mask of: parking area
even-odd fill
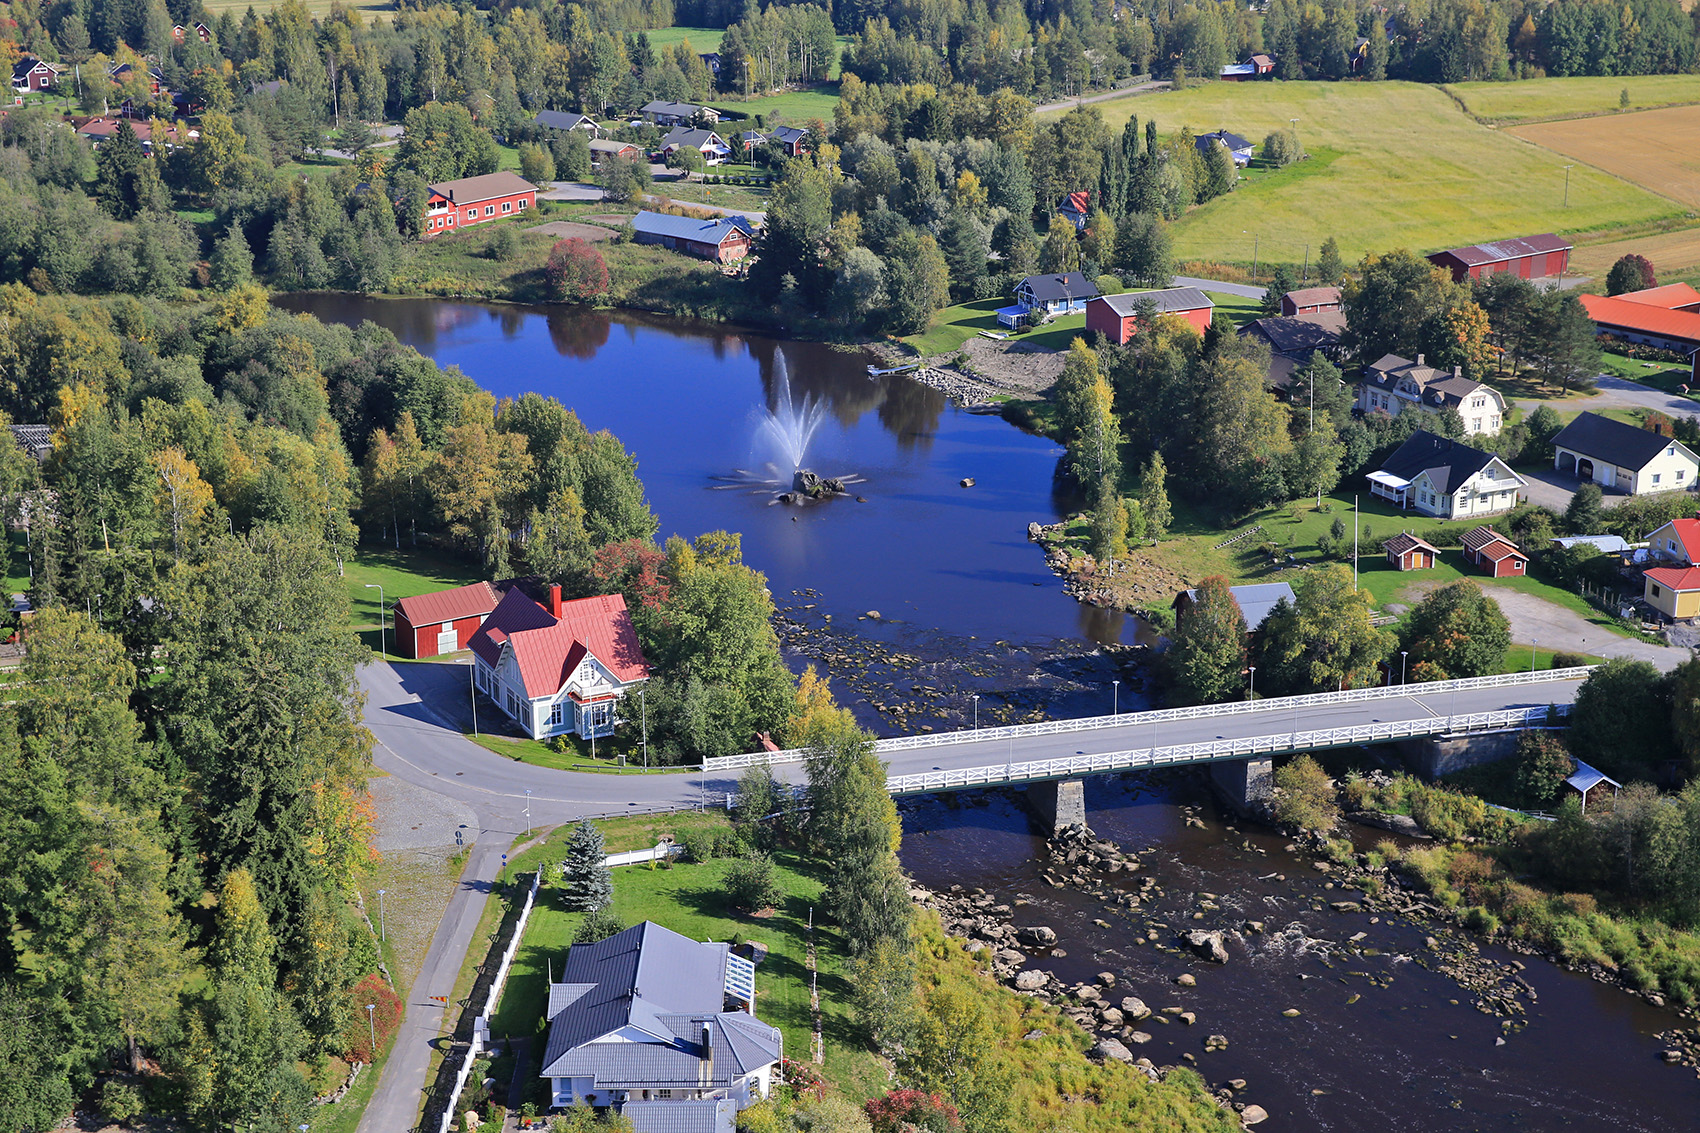
[[[1518,469],[1518,473],[1527,483],[1525,494],[1529,502],[1545,507],[1562,514],[1569,505],[1572,496],[1581,483],[1575,476],[1562,474],[1550,467],[1538,469]],[[1605,500],[1607,507],[1626,496],[1608,494]]]

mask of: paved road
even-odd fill
[[[1262,287],[1191,277],[1176,276],[1173,281],[1175,287],[1190,287],[1262,301],[1267,290]]]
[[[1563,412],[1617,408],[1644,408],[1681,416],[1700,414],[1700,403],[1610,374],[1603,374],[1598,377],[1598,394],[1547,399],[1521,398],[1516,400],[1529,411],[1543,403]]]

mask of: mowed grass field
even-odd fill
[[[1537,145],[1581,161],[1662,195],[1691,206],[1700,205],[1700,104],[1643,111],[1628,114],[1532,124],[1515,128],[1511,133]]]
[[[1657,76],[1552,78],[1509,82],[1483,82],[1451,84],[1442,88],[1458,99],[1469,114],[1485,122],[1507,123],[1619,113],[1621,93],[1628,90],[1630,110],[1686,103],[1700,102],[1700,75],[1661,75]]]
[[[768,125],[787,124],[802,126],[812,119],[817,119],[830,127],[839,98],[839,83],[831,82],[810,90],[795,91],[743,100],[716,99],[711,104],[718,109],[751,118],[758,114],[763,114]]]
[[[1175,93],[1135,96],[1095,104],[1113,130],[1119,132],[1129,115],[1155,120],[1165,134],[1187,126],[1197,134],[1223,127],[1258,142],[1294,117],[1306,149],[1321,156],[1274,176],[1244,182],[1238,191],[1193,210],[1173,226],[1176,259],[1251,262],[1255,237],[1260,261],[1299,263],[1332,234],[1348,259],[1400,247],[1420,252],[1530,233],[1602,231],[1677,217],[1680,206],[1584,164],[1571,170],[1568,208],[1564,208],[1566,158],[1475,122],[1444,91],[1417,83],[1210,83]]]
[[[1612,265],[1623,255],[1636,254],[1644,256],[1653,266],[1661,282],[1668,282],[1700,271],[1700,227],[1627,239],[1577,246],[1572,254],[1571,266],[1578,273],[1591,276],[1602,281]]]
[[[230,11],[238,18],[250,7],[262,14],[280,4],[282,0],[205,0],[203,5],[214,19],[226,11]],[[390,19],[394,11],[392,0],[344,0],[343,7],[361,13],[363,19],[369,20],[375,18]],[[310,17],[321,19],[328,15],[334,6],[335,0],[303,0]]]

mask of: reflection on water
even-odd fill
[[[900,376],[867,377],[867,354],[816,343],[781,341],[718,325],[639,314],[341,295],[292,294],[276,297],[281,306],[352,326],[371,319],[443,365],[455,365],[500,398],[532,390],[558,397],[592,429],[611,429],[634,452],[663,536],[724,528],[742,533],[746,561],[765,573],[776,596],[807,587],[821,592],[820,609],[842,620],[875,609],[957,637],[1024,641],[1132,639],[1133,626],[1118,616],[1081,612],[1024,536],[1028,522],[1056,520],[1071,504],[1053,486],[1058,447],[995,418],[961,412],[936,391]],[[801,510],[770,505],[770,497],[710,490],[716,476],[759,465],[754,440],[759,421],[779,403],[778,357],[782,348],[796,400],[811,398],[827,412],[810,446],[808,464],[822,474],[854,474],[865,480],[854,489],[866,502],[843,497]]]

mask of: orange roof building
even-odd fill
[[[1700,293],[1684,284],[1663,287],[1611,297],[1584,294],[1577,297],[1601,334],[1690,356],[1700,349]]]
[[[518,587],[510,588],[468,642],[474,657],[474,683],[533,740],[569,733],[587,738],[611,735],[616,724],[615,707],[621,697],[647,680],[650,672],[622,595],[597,596],[562,602],[560,585],[551,585],[547,605],[536,602]]]

